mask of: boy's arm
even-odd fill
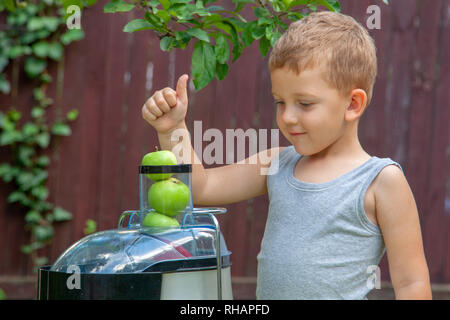
[[[285,147],[279,147],[262,151],[236,163],[213,168],[205,169],[198,157],[193,150],[191,140],[186,126],[183,122],[175,130],[180,129],[178,136],[184,131],[181,141],[172,141],[171,137],[174,131],[166,133],[158,133],[158,137],[160,144],[162,150],[173,150],[176,145],[182,146],[179,151],[175,152],[179,162],[192,163],[192,177],[193,199],[194,204],[207,206],[210,205],[224,205],[241,201],[256,197],[267,193],[266,174],[272,159]]]
[[[418,212],[413,194],[405,177],[401,170],[397,166],[391,165],[383,169],[377,178],[375,189],[376,212],[377,220],[383,235],[389,264],[389,268],[392,284],[394,288],[396,299],[432,299],[430,284],[429,273],[424,253]]]
[[[190,136],[185,123],[185,118],[188,106],[188,100],[187,85],[188,77],[184,75],[178,79],[176,90],[165,88],[156,92],[147,100],[142,108],[143,118],[156,129],[162,150],[172,150],[177,147],[175,152],[178,162],[192,163],[192,171],[193,203],[200,205],[222,205],[241,201],[267,193],[266,182],[266,175],[262,172],[269,167],[272,158],[278,154],[283,147],[263,151],[237,163],[215,168],[205,169],[199,160],[192,147]]]

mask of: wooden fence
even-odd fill
[[[71,212],[74,220],[57,225],[53,242],[44,252],[52,262],[70,245],[84,236],[83,229],[88,218],[97,221],[99,230],[115,228],[121,211],[139,208],[137,167],[143,155],[158,145],[156,133],[141,117],[141,106],[155,90],[168,86],[174,87],[179,76],[190,71],[191,44],[185,51],[161,52],[157,38],[149,30],[130,34],[122,32],[123,26],[132,19],[142,17],[142,12],[103,14],[103,0],[83,13],[81,23],[86,35],[85,40],[70,44],[61,63],[52,65],[50,71],[54,81],[48,89],[48,95],[56,100],[51,108],[50,121],[74,108],[79,109],[79,118],[72,126],[73,135],[53,141],[49,155],[52,161],[48,182],[50,193],[49,201]],[[369,15],[366,11],[369,5],[376,4],[381,8],[381,29],[369,30],[376,42],[379,65],[379,71],[372,103],[361,120],[359,135],[361,143],[369,154],[393,159],[402,165],[415,197],[419,211],[425,250],[432,282],[441,284],[450,282],[450,207],[449,90],[450,0],[423,1],[397,0],[386,6],[382,1],[342,0],[342,12],[352,16],[365,25]],[[226,128],[276,129],[266,58],[262,59],[256,41],[232,66],[225,81],[215,81],[199,92],[190,89],[187,122],[192,136],[195,121],[201,121],[202,129],[217,128],[224,133]],[[261,197],[227,206],[228,213],[218,218],[232,256],[232,273],[235,298],[254,298],[257,258],[264,229],[268,206],[268,196]],[[29,242],[29,235],[24,229],[24,210],[5,202],[12,187],[1,182],[0,187],[0,285],[10,297],[33,298],[35,278],[29,257],[20,252],[20,246]],[[3,111],[14,103],[25,115],[32,109],[31,86],[24,74],[20,74],[17,97],[0,95],[0,106]],[[381,276],[384,281],[390,281],[386,256],[381,262]],[[7,160],[9,156],[4,148],[0,150],[0,162]],[[222,1],[224,6],[230,6],[232,1]],[[280,145],[289,144],[281,136]]]

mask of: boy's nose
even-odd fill
[[[293,106],[286,105],[286,107],[282,114],[282,120],[287,124],[296,124],[298,121],[298,116],[296,112],[295,111]]]

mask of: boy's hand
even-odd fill
[[[178,80],[175,92],[171,87],[167,87],[161,90],[157,91],[147,100],[142,108],[142,114],[144,119],[157,130],[158,133],[167,133],[179,127],[184,121],[187,112],[188,100],[187,87],[188,75],[184,74]]]

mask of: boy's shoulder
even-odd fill
[[[397,163],[389,164],[382,168],[378,175],[374,178],[372,185],[373,194],[378,208],[381,203],[391,202],[395,199],[401,198],[404,195],[412,192],[408,182],[401,167]],[[378,209],[377,211],[377,217],[379,214]]]

